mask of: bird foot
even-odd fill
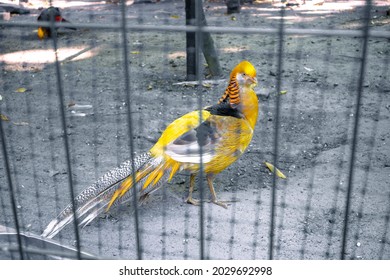
[[[185,201],[186,203],[191,204],[197,206],[201,205],[200,204],[200,201],[192,198],[193,197],[188,197]]]
[[[209,202],[211,202],[226,209],[228,208],[228,206],[227,201],[222,201],[212,200]]]
[[[238,200],[223,201],[213,200],[203,200],[203,202],[212,203],[222,207],[226,209],[227,209],[229,204],[232,203],[240,201]],[[185,201],[186,202],[193,205],[198,206],[200,205],[200,200],[194,199],[192,197],[188,197]]]
[[[232,203],[239,202],[239,200],[237,199],[233,200],[222,201],[214,200],[210,200],[207,202],[213,203],[226,209],[228,208],[228,204],[229,205]]]

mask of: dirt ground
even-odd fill
[[[363,47],[362,38],[335,35],[329,36],[285,35],[284,45],[279,130],[279,156],[276,164],[287,176],[286,180],[278,179],[276,184],[274,259],[340,259],[342,239],[357,91]],[[202,93],[204,105],[213,104],[223,93],[230,70],[244,58],[256,66],[259,85],[256,90],[260,97],[261,109],[253,140],[247,152],[234,164],[217,177],[215,183],[218,196],[221,200],[237,200],[226,209],[205,203],[204,236],[205,257],[212,259],[268,259],[272,181],[272,174],[264,167],[263,161],[273,162],[278,48],[278,37],[273,35],[213,34],[224,76],[223,82],[200,88],[175,84],[186,79],[185,34],[180,32],[131,31],[127,36],[129,57],[134,147],[138,153],[149,149],[168,123],[185,113],[198,108],[198,95]],[[35,28],[0,27],[0,112],[10,120],[1,122],[6,139],[19,220],[23,231],[40,234],[48,223],[70,202],[68,178],[58,98],[58,83],[51,40],[38,41]],[[107,171],[130,157],[123,62],[123,43],[120,31],[81,28],[76,31],[61,31],[58,42],[61,81],[63,88],[73,181],[77,193]],[[348,225],[348,235],[345,259],[390,259],[390,87],[389,70],[390,46],[388,38],[370,38],[364,78]],[[183,203],[187,193],[188,175],[180,174],[139,208],[141,246],[144,259],[198,259],[200,255],[200,208]],[[137,258],[134,224],[134,209],[128,204],[111,211],[80,231],[82,250],[105,258]],[[305,5],[286,9],[285,28],[299,28],[355,30],[362,26],[364,1],[327,1],[320,7],[307,0]],[[223,1],[205,1],[205,12],[209,26],[276,28],[279,22],[279,3],[260,1],[244,5],[240,14],[227,15]],[[157,3],[128,4],[127,19],[129,24],[160,25],[185,25],[184,1],[163,0]],[[76,24],[90,23],[103,24],[120,22],[120,9],[118,5],[84,0],[80,1],[52,1],[61,9],[68,20]],[[3,152],[0,152],[0,224],[15,228],[10,202]],[[374,1],[370,30],[390,32],[390,17],[385,13],[389,8],[388,1]],[[11,22],[34,22],[44,2],[34,1],[29,15],[12,16]],[[66,245],[75,245],[74,229],[70,225],[54,238]],[[203,78],[209,78],[206,66]]]

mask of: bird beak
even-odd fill
[[[258,83],[258,81],[256,77],[255,78],[254,76],[253,81],[254,86],[256,86]]]
[[[251,88],[253,88],[257,86],[258,82],[256,77],[249,77],[248,80],[249,83]]]

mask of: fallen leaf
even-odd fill
[[[4,121],[9,121],[9,118],[6,116],[2,114],[0,114],[0,119]]]
[[[93,107],[92,105],[88,104],[83,105],[81,104],[75,104],[77,103],[73,104],[70,106],[68,106],[73,108],[71,109],[92,109]]]
[[[270,163],[266,162],[263,163],[267,166],[267,168],[273,173],[275,169],[276,171],[276,175],[281,178],[284,179],[286,179],[286,177],[278,168],[274,167],[274,165]]]
[[[279,92],[281,93],[279,94],[283,95],[287,93],[287,91],[285,90],[283,90]]]
[[[21,126],[26,126],[30,124],[27,122],[13,122],[14,125]]]
[[[309,67],[304,67],[305,70],[310,72],[314,70],[315,69],[307,68]]]
[[[83,117],[88,116],[86,115],[88,114],[84,113],[77,112],[73,110],[72,109],[71,114],[75,115],[73,116]]]
[[[68,103],[68,107],[72,107],[76,105],[77,104],[73,101],[71,101]]]
[[[236,21],[237,20],[235,16],[231,16],[231,19],[232,21]]]
[[[153,88],[153,87],[150,83],[147,88],[147,90],[152,90]]]
[[[181,17],[178,15],[171,15],[170,17],[174,19],[178,19]]]
[[[0,100],[1,102],[3,98],[0,94]]]
[[[138,51],[131,51],[131,54],[140,54],[140,52]]]
[[[202,83],[203,87],[207,88],[211,88],[213,86],[209,83]]]
[[[23,87],[20,87],[16,89],[15,92],[22,93],[23,93],[27,91],[27,89]]]

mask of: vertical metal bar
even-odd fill
[[[347,163],[342,156],[336,166],[337,173],[334,177],[334,184],[332,189],[334,189],[331,201],[332,203],[330,210],[330,217],[328,226],[326,231],[327,235],[327,241],[326,250],[324,255],[326,259],[335,259],[337,254],[333,253],[332,246],[334,244],[333,237],[336,236],[337,226],[335,222],[337,220],[339,209],[339,197],[342,190],[342,182],[344,167]],[[342,129],[344,130],[341,137],[347,139],[349,132],[348,122],[352,109],[344,111],[345,118],[341,123],[346,124]],[[347,146],[343,144],[340,148],[339,154],[342,155],[346,154]],[[356,77],[352,77],[350,84],[354,83]],[[351,103],[353,101],[349,100]],[[354,71],[354,69],[351,70]]]
[[[360,112],[361,98],[363,91],[363,86],[365,74],[367,55],[369,31],[369,26],[371,11],[371,0],[366,0],[366,4],[364,13],[363,42],[362,58],[358,82],[358,87],[357,91],[355,113],[354,111],[355,120],[353,129],[352,142],[351,152],[349,164],[349,169],[347,190],[346,199],[343,231],[342,240],[341,259],[345,259],[347,241],[348,239],[348,228],[349,216],[351,201],[351,197],[353,188],[354,170],[355,158],[357,143],[357,139],[359,131],[359,120]]]
[[[196,77],[198,70],[198,65],[196,61],[196,56],[197,56],[195,48],[196,48],[196,34],[193,32],[186,32],[186,60],[187,76],[187,80],[191,81],[196,79]],[[196,5],[195,0],[185,0],[186,25],[193,25],[195,20],[196,14]]]
[[[386,244],[390,241],[387,239],[388,229],[389,231],[390,217],[390,203],[388,203],[387,208],[385,214],[383,227],[384,229],[380,242],[381,242],[378,259],[382,260],[384,256]],[[384,75],[385,78],[387,76],[385,75],[389,72],[389,68],[390,56],[385,57],[385,66],[383,71]],[[387,198],[389,202],[390,200],[390,190],[387,195]],[[382,105],[382,97],[379,103],[379,107]],[[379,112],[379,108],[378,109]]]
[[[161,257],[164,261],[167,257],[167,236],[170,236],[167,232],[167,217],[168,205],[167,203],[163,203],[162,208],[162,244],[162,250]],[[170,34],[165,34],[167,35],[164,37],[163,50],[165,54],[169,53],[169,50]],[[162,190],[162,198],[164,202],[168,199],[167,193],[167,188],[163,187]],[[167,96],[165,95],[161,95],[161,102],[163,105],[163,107],[167,108]],[[166,66],[169,65],[168,56],[165,56],[163,61],[162,62],[164,66],[164,70],[165,70]],[[165,123],[167,119],[167,113],[169,112],[165,110],[163,113],[162,119],[163,119]],[[163,70],[162,77],[164,79],[168,79],[168,72]],[[164,24],[168,25],[168,21],[167,19],[164,23]]]
[[[195,7],[196,11],[195,16],[197,29],[195,35],[195,42],[196,64],[196,79],[199,83],[198,90],[198,99],[199,119],[199,123],[203,123],[202,117],[203,99],[202,88],[201,83],[202,85],[201,61],[200,63],[201,56],[202,36],[202,20],[201,16],[203,7],[202,6],[202,1],[196,1],[196,5]],[[205,237],[204,226],[204,205],[203,201],[204,197],[204,188],[203,179],[204,175],[203,155],[203,150],[200,144],[200,150],[199,183],[200,205],[200,214],[199,218],[200,230],[200,259],[205,259],[204,241]]]
[[[98,78],[97,80],[98,72],[98,65],[96,57],[91,57],[91,86],[90,93],[92,97],[93,95],[92,102],[93,113],[92,116],[92,123],[94,128],[92,133],[93,137],[93,148],[92,146],[93,154],[93,158],[94,180],[97,180],[99,177],[99,161],[98,144],[99,132],[98,125],[100,117],[99,106],[101,103],[101,101],[96,93],[98,92]],[[99,255],[103,254],[102,248],[103,244],[102,239],[101,221],[99,218],[97,222],[98,239],[97,243]],[[96,33],[92,33],[92,38],[91,47],[93,48],[97,47],[97,41],[98,41]],[[89,14],[89,20],[93,22],[95,20],[95,16],[92,11]]]
[[[37,168],[37,162],[36,158],[38,154],[37,155],[37,150],[35,147],[36,142],[34,139],[35,137],[32,126],[29,126],[28,129],[29,147],[30,151],[29,155],[30,163],[32,169],[33,175],[33,181],[35,192],[35,200],[38,219],[37,226],[41,232],[42,228],[42,218],[45,214],[42,212],[41,201],[41,195],[39,186],[38,175],[39,168]],[[31,118],[33,114],[32,105],[32,95],[25,95],[26,105],[26,110],[28,121],[28,123],[33,123],[33,120]],[[46,243],[42,243],[42,249],[46,249]],[[27,244],[27,248],[28,246],[30,244]],[[31,80],[30,83],[31,85]]]
[[[280,94],[282,78],[283,60],[282,58],[283,54],[284,25],[284,17],[285,11],[283,6],[280,12],[280,23],[278,35],[279,39],[278,50],[277,75],[276,97],[275,120],[274,147],[274,151],[273,164],[277,167],[278,153],[279,126],[280,104]],[[273,180],[271,194],[271,205],[269,239],[270,239],[269,246],[269,250],[268,255],[270,260],[272,260],[274,256],[273,254],[274,244],[274,234],[275,224],[276,206],[275,208],[276,200],[276,182],[277,178],[276,175],[276,171],[273,174]]]
[[[378,121],[381,115],[381,107],[383,100],[384,95],[379,92],[378,99],[376,102],[376,110],[373,116],[374,121],[371,127],[371,135],[368,142],[369,147],[367,153],[367,162],[364,168],[364,178],[365,179],[361,180],[362,188],[360,192],[361,194],[361,199],[359,207],[357,213],[357,220],[356,224],[357,224],[356,230],[354,236],[354,242],[356,245],[359,240],[362,220],[363,216],[364,218],[365,199],[369,188],[369,184],[371,176],[373,156],[375,151],[374,150],[376,143],[376,138],[378,130],[378,125],[379,121]],[[351,257],[353,259],[357,258],[356,254],[357,246],[353,246]],[[386,68],[382,73],[383,77],[386,77]],[[388,62],[390,58],[386,58],[387,62]]]
[[[281,205],[279,214],[280,220],[278,227],[278,234],[276,243],[275,248],[276,250],[274,258],[278,258],[278,256],[282,250],[282,246],[286,244],[282,241],[284,236],[283,235],[285,227],[284,226],[285,211],[288,206],[288,201],[290,196],[288,194],[289,188],[285,187],[282,192],[280,200],[280,205]],[[290,102],[291,106],[289,110],[288,117],[290,123],[295,124],[298,118],[297,114],[297,106],[299,98],[298,94],[301,84],[298,82],[293,82],[291,89],[291,93],[292,98]],[[295,45],[294,58],[295,62],[294,67],[294,73],[297,73],[295,78],[291,79],[299,81],[298,75],[299,76],[304,50],[305,40],[298,40],[296,47]],[[295,135],[291,133],[286,135],[285,141],[287,145],[287,151],[292,151],[293,142],[291,138]],[[290,153],[284,155],[285,158],[289,158],[293,155]],[[288,186],[289,178],[283,182]]]
[[[382,260],[385,252],[385,248],[388,242],[389,241],[387,237],[389,229],[390,221],[390,203],[389,203],[387,209],[386,214],[384,218],[384,231],[381,240],[380,239],[381,244],[379,252],[379,259]],[[390,201],[390,193],[389,191],[387,198],[388,196],[388,200]],[[385,257],[388,258],[388,256]]]
[[[22,238],[21,240],[19,221],[17,214],[17,208],[16,203],[15,192],[12,181],[10,168],[8,156],[7,151],[5,136],[2,124],[2,120],[0,120],[0,131],[2,146],[2,150],[4,157],[4,163],[5,169],[7,176],[8,187],[10,194],[10,199],[12,210],[11,208],[14,218],[15,228],[17,233],[18,249],[19,249],[20,259],[24,260],[24,257],[22,245]]]
[[[76,213],[76,208],[74,200],[75,196],[73,182],[72,173],[72,169],[70,157],[70,150],[67,129],[66,116],[65,112],[64,99],[63,85],[62,84],[60,63],[58,59],[58,49],[57,34],[54,27],[54,19],[51,15],[50,23],[51,21],[51,32],[53,39],[53,46],[55,53],[55,66],[57,82],[58,97],[60,109],[61,123],[62,128],[63,132],[63,137],[65,152],[65,159],[67,168],[68,180],[68,184],[69,188],[72,207],[72,210],[75,216],[73,221],[76,241],[77,254],[77,258],[81,260],[80,242],[80,238],[79,234],[78,223]]]
[[[123,48],[125,84],[127,112],[128,117],[127,121],[129,133],[129,140],[131,160],[131,164],[132,170],[135,170],[134,161],[134,153],[133,128],[133,124],[131,110],[130,85],[130,74],[128,52],[127,36],[126,25],[127,20],[126,17],[126,0],[121,0],[121,20],[122,38]],[[137,257],[140,261],[142,259],[141,242],[140,238],[139,225],[138,200],[136,185],[132,189],[133,194],[134,216],[134,222],[136,238]],[[135,174],[133,171],[132,176],[133,182],[136,182],[135,178]]]
[[[262,204],[263,188],[259,187],[257,197],[255,203],[257,210],[255,216],[253,242],[252,241],[253,246],[252,259],[257,259],[257,250],[260,246],[260,251],[263,252],[263,247],[261,247],[259,240],[260,240],[259,236],[261,232],[263,232],[268,225],[264,224],[260,214]],[[267,57],[268,65],[272,66],[272,62],[274,59],[276,41],[272,38],[267,45],[268,45],[264,50],[263,48],[264,53],[269,53],[269,56]],[[265,131],[264,130],[257,134],[261,137],[257,140],[261,143],[267,141],[266,133],[261,133]],[[263,112],[269,112],[270,108],[269,102],[264,102],[262,105]],[[264,183],[261,178],[258,183],[260,184]],[[264,36],[264,41],[269,37]],[[266,256],[269,252],[265,252]],[[261,129],[266,127],[262,127]]]
[[[310,214],[312,207],[312,203],[315,185],[315,180],[317,168],[318,164],[320,163],[317,157],[314,157],[311,161],[312,168],[309,180],[306,202],[305,204],[304,225],[303,232],[304,234],[302,242],[302,246],[300,250],[300,259],[304,259],[305,257],[309,227],[310,223],[309,221]],[[314,127],[314,136],[318,139],[323,139],[322,131],[321,129],[323,126],[323,120],[326,119],[323,115],[325,111],[324,107],[325,103],[325,94],[319,94],[315,103],[318,104],[317,109],[321,113],[321,117],[317,118],[319,120],[319,124]],[[326,51],[323,61],[328,62],[324,65],[322,73],[328,78],[330,56],[331,52],[332,46],[331,44],[327,44]]]

